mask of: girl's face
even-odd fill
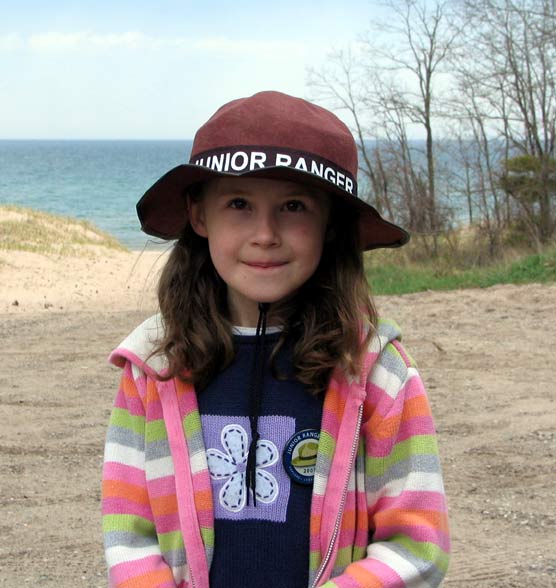
[[[266,179],[242,178],[220,178],[208,182],[199,201],[190,201],[190,217],[192,226],[197,234],[208,239],[211,258],[218,273],[228,286],[228,301],[232,322],[239,326],[257,326],[259,302],[273,303],[287,298],[299,289],[314,273],[320,260],[330,213],[330,198],[323,192],[295,182]]]

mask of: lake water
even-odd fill
[[[141,232],[135,209],[136,203],[146,190],[164,173],[175,166],[188,161],[192,141],[52,141],[0,140],[0,204],[13,204],[90,221],[103,230],[108,232],[132,249],[140,249],[155,240]]]

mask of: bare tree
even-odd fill
[[[357,54],[339,51],[330,56],[329,67],[309,73],[309,83],[316,98],[328,102],[331,106],[349,111],[354,122],[353,128],[361,154],[362,171],[369,180],[372,202],[389,215],[406,209],[410,230],[433,236],[433,250],[436,251],[436,239],[444,224],[437,202],[434,134],[435,118],[439,109],[436,105],[437,93],[435,81],[455,39],[455,33],[448,25],[446,14],[447,2],[428,2],[424,0],[389,0],[389,25],[383,24],[360,41]],[[423,129],[425,137],[424,157],[416,153],[416,149],[410,138],[410,131],[417,127]]]
[[[498,184],[517,205],[526,219],[532,237],[540,243],[546,243],[554,237],[556,230],[556,196],[551,179],[554,167],[556,132],[556,24],[553,1],[549,0],[465,0],[463,18],[466,23],[466,54],[458,59],[456,66],[459,79],[460,102],[475,125],[482,124],[481,134],[489,132],[491,137],[498,137],[505,145],[505,162],[515,157],[529,156],[536,160],[536,164],[529,162],[528,173],[537,175],[535,199],[531,202],[531,192],[518,189],[520,182],[512,182],[508,174],[517,173],[514,166],[506,164],[498,171]],[[511,208],[506,201],[505,210],[508,218]]]

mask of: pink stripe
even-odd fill
[[[108,361],[117,367],[124,368],[126,360],[139,367],[147,375],[156,380],[157,374],[149,365],[145,363],[143,359],[128,349],[124,348],[116,348],[109,356]]]
[[[116,399],[114,403],[115,408],[125,410],[132,416],[139,416],[143,417],[145,414],[145,409],[143,403],[139,397],[135,397],[131,396],[125,394],[123,387],[121,387],[117,395]]]
[[[145,486],[145,475],[142,469],[137,468],[117,462],[111,462],[107,461],[104,465],[103,478],[105,480],[123,481],[138,486]]]
[[[166,533],[178,531],[180,530],[180,526],[179,517],[177,512],[166,515],[158,516],[156,518],[156,523],[157,531],[161,533]]]
[[[439,530],[425,526],[401,525],[396,525],[381,527],[374,533],[373,541],[383,541],[388,540],[395,535],[404,535],[409,537],[413,540],[419,542],[428,542],[438,545],[443,551],[448,552],[450,549],[450,540],[448,534]]]
[[[175,494],[175,489],[174,476],[164,476],[166,477],[158,478],[148,482],[149,493],[153,498],[157,498],[170,495]]]
[[[335,586],[339,588],[361,588],[361,584],[355,580],[352,576],[348,575],[348,573],[344,573],[339,576],[335,577],[330,580],[331,586]]]
[[[158,397],[154,398],[150,397],[149,400],[147,410],[147,422],[150,423],[158,421],[163,421],[163,410],[162,405]]]
[[[354,565],[359,565],[363,568],[371,573],[381,581],[383,586],[401,588],[405,587],[406,585],[402,579],[392,568],[378,560],[371,558],[365,558],[355,563]]]
[[[161,556],[149,556],[149,557],[122,563],[112,567],[110,570],[110,587],[116,587],[135,577],[139,577],[148,573],[156,572],[164,569],[167,571],[169,578],[173,578],[170,568],[164,561]],[[175,582],[156,583],[156,588],[175,588]]]
[[[396,439],[397,442],[403,441],[416,435],[434,435],[435,431],[434,424],[431,416],[418,416],[401,422]]]
[[[398,496],[392,497],[381,497],[373,506],[372,512],[377,512],[392,509],[412,510],[416,508],[420,510],[432,510],[440,512],[446,512],[447,508],[445,498],[442,493],[431,491],[405,491]]]
[[[107,498],[103,499],[102,511],[103,515],[121,514],[137,516],[153,522],[153,516],[150,506],[140,504],[133,501],[133,497],[131,496],[128,498]]]

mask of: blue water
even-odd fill
[[[0,140],[0,204],[13,204],[90,221],[103,230],[108,232],[132,249],[141,249],[146,245],[151,247],[156,240],[142,233],[135,211],[135,204],[143,194],[160,176],[173,167],[188,160],[192,141],[54,141]]]

